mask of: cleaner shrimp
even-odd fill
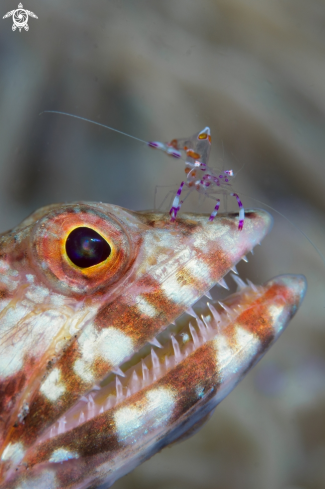
[[[149,142],[148,146],[152,148],[161,150],[173,158],[185,160],[185,166],[186,180],[181,182],[173,201],[172,206],[170,210],[171,220],[174,221],[184,201],[180,199],[184,187],[188,187],[188,194],[193,190],[214,199],[216,194],[229,194],[235,197],[237,201],[239,209],[239,220],[238,229],[242,230],[243,228],[245,213],[243,205],[237,193],[229,192],[230,180],[234,175],[233,170],[224,170],[221,174],[214,171],[208,164],[211,147],[211,135],[209,126],[189,138],[179,139],[174,139],[169,143],[153,142]],[[218,212],[220,205],[220,199],[216,197],[216,205],[209,218],[209,221],[213,221]]]
[[[175,221],[182,204],[192,191],[196,190],[199,194],[204,195],[209,198],[215,199],[216,203],[215,207],[210,216],[209,221],[213,221],[217,214],[220,206],[220,199],[215,197],[217,195],[230,195],[236,198],[239,209],[239,218],[238,229],[242,231],[245,217],[245,209],[237,193],[231,191],[231,179],[235,176],[233,170],[225,170],[217,172],[216,170],[208,166],[211,147],[211,137],[210,128],[206,127],[201,131],[188,138],[174,139],[167,143],[156,141],[146,141],[107,125],[76,115],[60,111],[52,110],[46,110],[38,114],[52,113],[70,117],[94,124],[143,143],[151,148],[161,150],[168,156],[185,161],[185,166],[186,180],[182,181],[173,200],[171,208],[169,212],[171,216],[171,222]],[[306,233],[301,230],[298,226],[282,213],[273,207],[255,198],[249,197],[254,201],[268,208],[276,213],[293,226],[300,234],[304,236],[316,252],[325,267],[325,258],[322,252]],[[180,200],[184,187],[188,189],[187,193],[184,198]]]
[[[146,141],[106,125],[75,115],[59,111],[46,110],[41,113],[54,113],[76,118],[92,123],[129,137],[145,144],[151,148],[160,150],[169,156],[184,161],[186,178],[180,185],[173,200],[169,213],[171,216],[171,221],[174,222],[181,207],[185,200],[194,189],[200,194],[212,199],[216,202],[215,206],[208,220],[213,221],[217,214],[220,206],[220,198],[215,197],[218,195],[230,195],[236,198],[239,209],[239,218],[238,229],[242,231],[246,212],[238,194],[230,191],[231,185],[230,181],[234,174],[232,169],[218,172],[208,165],[211,148],[211,135],[210,128],[206,127],[201,131],[188,138],[174,139],[170,142],[165,143],[157,141]],[[187,187],[187,192],[181,201],[181,195],[184,195],[185,189]]]

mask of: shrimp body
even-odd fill
[[[217,214],[220,206],[220,199],[215,196],[221,194],[234,196],[237,201],[239,209],[239,218],[238,229],[242,230],[244,225],[245,213],[243,205],[238,195],[230,191],[231,184],[229,182],[234,175],[232,170],[226,170],[217,172],[212,168],[208,166],[211,147],[211,136],[209,127],[205,127],[203,130],[195,134],[191,138],[175,139],[168,143],[154,142],[149,142],[147,146],[164,151],[167,155],[177,159],[183,159],[185,162],[185,168],[186,180],[182,181],[174,199],[170,210],[171,220],[175,221],[182,204],[185,199],[181,200],[181,195],[186,187],[189,193],[194,190],[216,201],[216,204],[208,220],[213,221]]]

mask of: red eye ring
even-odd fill
[[[32,253],[34,261],[38,266],[39,270],[53,286],[62,293],[69,294],[73,293],[82,294],[92,293],[105,287],[105,290],[119,279],[129,266],[131,252],[130,239],[126,231],[119,221],[113,216],[99,211],[93,207],[85,204],[74,205],[70,204],[54,210],[37,222],[33,233]],[[67,253],[66,246],[67,240],[71,233],[78,228],[87,228],[98,234],[108,245],[110,249],[109,255],[103,261],[83,269],[72,262]]]

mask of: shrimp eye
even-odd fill
[[[88,268],[98,264],[106,260],[111,253],[111,247],[101,235],[92,229],[87,227],[77,227],[69,235],[66,241],[66,253],[73,264],[81,268]]]

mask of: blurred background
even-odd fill
[[[29,18],[29,32],[12,31],[12,17],[0,21],[0,232],[13,227],[36,208],[50,203],[80,200],[109,202],[135,210],[153,208],[155,186],[178,185],[183,178],[183,163],[147,148],[144,144],[81,121],[52,114],[38,114],[45,110],[67,111],[111,126],[145,140],[169,141],[173,138],[190,136],[207,125],[211,127],[213,144],[210,165],[223,169],[232,168],[237,175],[233,183],[246,208],[272,206],[300,228],[321,251],[325,253],[325,2],[320,0],[93,0],[48,1],[24,0],[24,8],[33,11],[39,19]],[[275,220],[273,231],[246,264],[239,265],[240,275],[260,283],[280,273],[304,273],[310,285],[303,306],[282,337],[262,361],[218,408],[209,423],[193,438],[165,450],[116,483],[114,489],[143,488],[178,489],[325,489],[325,264],[307,239],[288,221],[271,210]],[[193,193],[184,210],[211,212],[213,201],[199,205],[198,196]],[[2,0],[1,16],[17,7],[18,0]],[[238,210],[235,198],[227,201],[227,210]],[[161,202],[170,188],[158,188],[157,195]],[[220,290],[214,290],[214,298],[220,297]]]

